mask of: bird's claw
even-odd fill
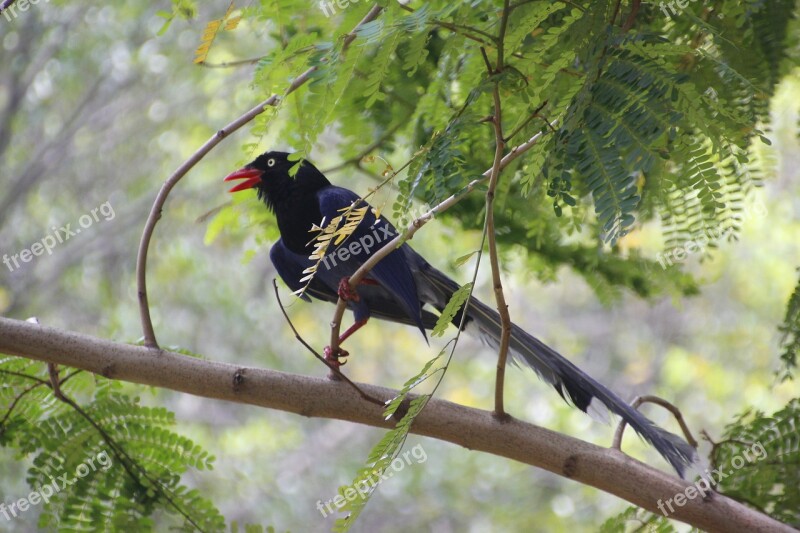
[[[356,290],[350,286],[349,278],[345,277],[340,280],[337,293],[340,298],[344,301],[352,301],[357,302],[360,300],[360,296]]]
[[[340,347],[337,347],[334,351],[330,346],[326,346],[323,351],[324,353],[324,359],[337,369],[345,364],[348,361],[342,361],[340,360],[349,356],[349,352],[348,352]]]

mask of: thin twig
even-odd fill
[[[513,4],[509,7],[512,11],[517,8],[530,3],[539,1],[541,0],[523,0]],[[558,0],[565,4],[573,7],[580,10],[580,11],[585,12],[586,8],[574,2],[567,0]]]
[[[494,115],[493,121],[496,149],[486,197],[486,229],[493,286],[496,304],[501,321],[501,335],[499,343],[495,389],[495,415],[501,418],[505,416],[504,403],[504,381],[511,330],[511,320],[503,289],[499,261],[496,239],[496,231],[494,217],[494,201],[500,174],[500,165],[505,148],[505,144],[502,125],[502,111],[499,81],[495,81],[493,89]],[[510,11],[509,6],[509,0],[504,0],[504,6],[498,36],[497,60],[495,72],[501,72],[504,67],[504,40]],[[489,68],[487,73],[491,76],[494,72]]]
[[[47,382],[42,382],[38,383],[31,385],[25,389],[18,395],[17,395],[9,406],[2,420],[0,420],[0,436],[3,436],[4,430],[5,425],[20,401],[29,393],[39,387],[45,384]]]
[[[36,381],[42,385],[47,385],[48,381],[32,375],[26,374],[24,372],[20,372],[5,370],[0,370],[0,374],[4,374],[11,375],[22,378]]]
[[[626,33],[632,28],[634,24],[641,5],[641,0],[633,0],[632,4],[631,11],[628,16],[622,27],[622,32]]]
[[[505,65],[504,48],[504,41],[508,24],[508,21],[510,13],[510,4],[509,0],[504,0],[503,11],[501,15],[500,27],[498,31],[498,36],[496,37],[497,47],[497,55],[496,72],[501,72]]]
[[[659,397],[652,395],[639,396],[632,402],[631,406],[636,410],[642,403],[653,403],[661,406],[671,412],[680,426],[685,437],[688,443],[695,449],[698,447],[698,443],[694,438],[679,409],[671,403]],[[621,446],[621,441],[627,424],[624,419],[618,425],[611,447],[619,450]]]
[[[58,366],[53,363],[47,363],[48,374],[50,381],[50,385],[55,397],[60,400],[65,402],[67,401],[66,396],[62,393],[60,385],[59,374]]]
[[[619,13],[621,5],[621,0],[617,0],[615,6],[614,10],[609,22],[610,25],[615,25],[616,23],[616,19]]]
[[[542,117],[545,124],[550,130],[552,133],[557,134],[558,132],[553,125],[555,121],[552,122],[543,117]]]
[[[364,149],[357,155],[338,164],[333,167],[323,170],[322,173],[325,174],[335,172],[353,164],[358,164],[363,158],[367,156],[373,151],[380,147],[390,138],[403,126],[407,124],[407,118],[398,122],[387,130],[375,141]]]
[[[452,23],[439,21],[432,21],[431,23],[460,34],[475,41],[474,37],[459,32],[458,30],[468,31],[482,36],[489,39],[490,43],[498,44],[497,43],[496,37],[489,33],[474,27]]]
[[[506,143],[509,141],[525,127],[532,120],[538,116],[540,111],[547,105],[548,101],[546,100],[529,115],[525,121],[512,131],[508,136],[503,139]],[[545,122],[549,124],[549,121],[545,120]]]
[[[482,58],[486,67],[489,72],[490,77],[493,74],[492,69],[491,63],[484,47],[481,47],[480,50]]]
[[[398,235],[373,254],[361,266],[349,279],[349,284],[354,290],[360,282],[375,265],[395,249],[406,241],[411,239],[416,232],[439,213],[443,212],[459,202],[477,186],[491,176],[492,168],[483,173],[481,177],[473,180],[463,189],[444,200],[436,206],[410,223],[405,232]],[[346,302],[339,297],[331,324],[331,334],[330,347],[334,354],[339,345],[339,333],[343,316],[346,309]],[[542,132],[538,132],[527,141],[517,146],[505,155],[500,162],[500,171],[535,145],[542,136]]]
[[[496,240],[496,230],[494,222],[494,201],[500,173],[500,164],[505,146],[501,123],[501,104],[498,85],[495,85],[493,92],[495,111],[494,127],[496,142],[496,151],[489,186],[486,195],[486,221],[489,252],[493,286],[497,308],[501,321],[501,336],[499,345],[495,389],[495,414],[501,417],[505,414],[503,398],[504,386],[504,379],[508,350],[510,341],[511,323],[510,315],[503,290]]]
[[[144,346],[158,349],[158,345],[151,319],[146,285],[146,270],[147,256],[150,243],[156,225],[161,216],[163,207],[171,190],[201,159],[226,137],[252,120],[270,106],[276,106],[284,98],[306,83],[318,66],[312,66],[294,80],[281,97],[276,93],[217,132],[196,152],[175,171],[162,186],[155,200],[145,225],[138,249],[136,271],[139,306],[144,338]],[[362,25],[374,20],[383,9],[376,4],[345,39],[344,50],[356,37],[355,30]]]
[[[204,61],[197,64],[206,68],[232,68],[242,66],[250,65],[258,63],[262,59],[267,56],[260,56],[260,57],[238,60],[231,61],[219,63],[209,63]]]
[[[474,27],[435,20],[427,22],[428,24],[444,28],[486,46],[496,46],[496,37],[489,33]],[[400,2],[399,7],[407,12],[414,13],[416,10]],[[488,42],[481,38],[471,34],[463,33],[468,31],[485,37],[490,42]]]
[[[324,363],[338,379],[340,379],[352,386],[363,399],[369,402],[379,405],[385,405],[386,403],[364,392],[351,380],[347,376],[343,374],[337,366],[323,357],[301,336],[296,328],[293,324],[281,300],[276,280],[273,277],[273,284],[277,301],[285,319],[292,330],[296,339],[318,359]]]
[[[376,19],[381,12],[382,12],[383,8],[376,3],[370,10],[363,18],[345,38],[343,47],[343,51],[347,49],[352,42],[357,38],[357,30],[362,26]]]

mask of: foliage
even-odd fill
[[[61,391],[68,399],[62,403],[52,394],[46,364],[13,357],[3,357],[0,361],[0,403],[4,408],[0,413],[0,444],[14,448],[20,458],[33,458],[27,477],[28,485],[43,495],[50,494],[39,517],[39,527],[47,529],[89,529],[93,530],[148,529],[153,527],[152,514],[162,509],[176,517],[175,526],[184,531],[216,531],[224,529],[224,520],[214,506],[197,491],[180,483],[181,475],[191,468],[199,471],[211,468],[214,459],[190,440],[168,429],[176,424],[174,414],[162,407],[143,407],[138,399],[122,393],[119,383],[78,371],[65,372],[61,377]],[[72,397],[81,399],[81,407],[72,401]]]
[[[797,429],[800,425],[800,399],[795,399],[780,411],[768,417],[760,412],[745,412],[727,426],[723,441],[714,443],[710,456],[711,472],[709,479],[720,482],[714,488],[725,495],[751,506],[780,521],[795,527],[800,526],[800,516],[798,504],[800,497],[800,442]],[[601,530],[608,533],[627,530],[632,521],[648,531],[660,531],[666,533],[677,531],[664,517],[652,514],[636,507],[631,507],[622,513],[608,520]]]
[[[427,2],[411,9],[390,2],[377,19],[358,28],[354,42],[327,37],[347,35],[367,6],[351,7],[331,18],[316,10],[290,11],[289,6],[266,1],[244,14],[260,22],[271,21],[271,37],[277,44],[262,57],[253,79],[264,97],[286,90],[285,80],[314,66],[312,83],[281,102],[278,113],[288,115],[280,135],[288,147],[308,155],[324,128],[337,128],[343,158],[357,157],[370,138],[384,139],[375,147],[411,159],[407,173],[395,182],[400,192],[394,216],[408,210],[414,197],[433,206],[482,173],[492,160],[493,136],[483,119],[491,109],[490,89],[494,79],[502,86],[506,132],[515,132],[509,145],[551,128],[552,132],[514,165],[499,192],[498,240],[519,246],[554,268],[569,264],[607,296],[614,286],[630,287],[648,298],[667,291],[689,295],[697,291],[691,280],[653,269],[636,281],[632,279],[643,266],[639,260],[619,263],[613,248],[603,248],[592,268],[581,267],[582,248],[566,241],[565,234],[580,232],[582,245],[590,247],[592,234],[613,245],[648,220],[662,220],[668,249],[698,239],[734,238],[741,225],[743,199],[769,169],[751,156],[753,138],[767,141],[759,128],[769,120],[767,103],[786,67],[786,26],[792,18],[791,2],[704,5],[691,3],[678,17],[666,18],[656,4],[642,4],[630,29],[620,28],[626,5],[611,1],[576,3],[523,2],[513,6],[505,44],[507,63],[501,73],[487,73],[479,48],[491,48],[502,8],[484,1],[461,6],[445,2]],[[443,216],[455,216],[465,228],[481,226],[480,207],[472,198]],[[405,140],[420,148],[411,152],[396,148]]]
[[[440,316],[437,321],[436,325],[430,334],[433,336],[440,336],[444,335],[445,331],[472,293],[473,283],[467,283],[455,292],[448,303],[442,311]]]
[[[337,520],[333,530],[338,533],[349,531],[365,507],[383,475],[397,457],[402,448],[414,419],[424,408],[431,395],[423,395],[415,398],[411,401],[407,411],[398,423],[395,428],[387,432],[384,436],[375,446],[369,454],[365,466],[358,471],[352,483],[348,486],[340,487],[340,494],[344,496],[348,488],[362,489],[358,498],[348,499],[341,511],[350,513],[345,517]]]
[[[644,531],[648,533],[675,533],[677,530],[672,526],[667,518],[653,514],[635,506],[631,506],[618,515],[610,518],[600,526],[600,533],[615,533],[631,531]]]
[[[783,379],[789,379],[793,378],[793,372],[797,365],[797,355],[800,348],[800,283],[798,283],[788,302],[784,320],[779,329],[783,335],[782,342],[783,351],[781,355],[781,360],[784,366],[783,373]]]
[[[734,465],[729,475],[720,482],[721,491],[735,499],[743,501],[785,523],[800,527],[800,467],[800,440],[797,435],[800,424],[800,399],[794,399],[783,409],[769,416],[759,411],[745,413],[736,418],[727,428],[722,441],[714,444],[711,459],[714,466]],[[754,446],[758,448],[759,455],[753,458]],[[737,461],[745,464],[737,469]],[[740,461],[743,456],[747,461]]]

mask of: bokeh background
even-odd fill
[[[227,3],[203,5],[194,21],[178,20],[162,35],[155,5],[122,0],[102,7],[43,1],[10,20],[0,16],[0,254],[14,254],[70,222],[74,230],[80,217],[108,201],[115,213],[13,271],[0,264],[0,315],[22,319],[36,315],[43,324],[130,343],[141,338],[134,278],[136,247],[153,199],[164,180],[214,132],[259,101],[251,87],[252,67],[208,68],[191,63],[205,22],[222,14]],[[762,147],[762,156],[774,161],[774,174],[748,199],[752,208],[737,242],[726,242],[709,259],[695,253],[680,265],[703,282],[699,296],[644,301],[626,292],[603,297],[566,268],[543,280],[520,250],[504,251],[505,279],[512,318],[626,398],[651,392],[676,402],[693,431],[719,438],[726,423],[748,407],[772,412],[797,394],[797,383],[777,380],[780,323],[800,265],[798,109],[800,105],[800,71],[781,85],[773,104],[772,147]],[[249,222],[250,193],[237,197],[242,219],[209,233],[209,213],[230,200],[221,178],[247,160],[240,145],[257,141],[262,148],[292,149],[271,131],[260,137],[245,128],[223,142],[188,174],[171,195],[151,246],[148,277],[154,323],[161,345],[188,349],[211,359],[318,376],[327,371],[296,342],[280,313],[270,286],[275,275],[267,255],[276,228]],[[311,420],[280,412],[131,386],[148,404],[165,405],[176,412],[181,430],[216,456],[215,470],[192,474],[186,482],[208,494],[229,520],[274,526],[277,531],[329,531],[334,517],[323,518],[315,506],[336,496],[337,488],[350,482],[383,431],[337,421]],[[590,531],[628,505],[616,498],[530,467],[413,435],[405,447],[423,446],[428,460],[406,467],[380,486],[355,528],[359,531]],[[437,338],[428,346],[415,329],[373,322],[347,343],[352,362],[345,368],[353,379],[398,388],[445,344]],[[507,406],[513,416],[602,445],[609,445],[614,429],[569,407],[530,371],[514,369],[507,376]],[[472,339],[464,339],[437,395],[486,410],[492,407],[495,355]],[[463,283],[471,276],[471,267],[454,268],[454,260],[477,249],[481,235],[463,230],[451,221],[436,220],[417,235],[412,244],[433,263]],[[333,307],[295,302],[283,287],[290,315],[306,339],[323,347]],[[23,480],[27,462],[0,448],[0,495],[7,501],[30,492]],[[262,47],[266,29],[255,28],[220,45],[215,62],[247,58]],[[643,248],[655,257],[663,248],[657,226],[645,226],[627,236],[620,245]],[[340,164],[335,134],[325,134],[311,158],[322,169]],[[377,182],[347,167],[328,176],[337,183],[363,193]],[[667,470],[666,463],[631,434],[623,447],[637,457]],[[35,509],[12,522],[0,521],[0,530],[34,531]],[[488,266],[482,269],[476,296],[491,301]],[[650,406],[646,411],[657,423],[678,429],[664,413]],[[405,161],[397,154],[388,157],[396,167]],[[391,204],[391,193],[382,192],[379,200]]]

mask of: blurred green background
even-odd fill
[[[36,315],[43,324],[130,343],[141,337],[134,278],[136,248],[149,209],[162,182],[214,132],[259,101],[251,87],[252,68],[202,68],[191,63],[205,21],[217,17],[227,4],[203,6],[195,21],[176,20],[164,35],[156,35],[163,23],[151,5],[127,1],[101,7],[41,2],[11,21],[0,17],[0,254],[14,254],[78,218],[108,201],[115,217],[99,221],[42,256],[11,271],[0,264],[0,315],[21,319]],[[701,294],[692,298],[643,301],[628,293],[602,303],[584,280],[565,269],[543,284],[517,249],[505,252],[505,280],[512,318],[626,398],[651,392],[677,403],[692,430],[719,437],[725,424],[748,406],[773,412],[797,394],[797,383],[777,381],[779,325],[800,266],[798,111],[800,104],[800,71],[783,82],[773,105],[772,147],[763,147],[763,157],[774,158],[776,173],[748,200],[753,207],[738,242],[725,243],[708,261],[695,254],[681,265],[703,282]],[[226,140],[190,172],[171,195],[151,246],[148,280],[154,322],[161,346],[185,348],[211,359],[318,376],[327,372],[294,338],[280,314],[271,287],[274,272],[267,253],[276,228],[248,227],[249,192],[238,198],[242,220],[208,239],[206,214],[230,199],[221,178],[245,161],[240,144],[259,141],[262,148],[291,149],[271,132],[258,139],[245,128]],[[187,481],[212,499],[228,519],[274,526],[277,531],[327,531],[335,517],[323,518],[316,508],[350,481],[383,431],[337,421],[311,420],[279,412],[150,389],[139,391],[145,402],[175,410],[182,431],[217,456],[215,470],[191,475]],[[358,531],[590,531],[628,505],[621,500],[537,469],[413,435],[405,447],[423,446],[428,460],[405,468],[381,485],[354,529]],[[352,359],[346,370],[353,379],[398,388],[443,347],[443,339],[427,345],[415,329],[374,321],[347,343]],[[572,409],[530,371],[514,369],[507,376],[507,408],[516,417],[602,445],[609,445],[614,429]],[[475,340],[465,338],[437,395],[486,410],[492,408],[495,357]],[[439,219],[420,232],[411,245],[462,283],[471,276],[471,267],[452,268],[455,259],[478,248],[480,235]],[[283,287],[294,324],[315,347],[325,345],[333,307],[294,301]],[[23,477],[28,465],[0,449],[0,495],[8,501],[29,492]],[[662,249],[658,228],[647,225],[624,238],[620,246],[642,247],[655,257]],[[252,56],[259,29],[222,45],[219,61]],[[326,134],[311,158],[322,169],[339,164],[336,135]],[[363,193],[376,182],[347,168],[329,175],[332,181]],[[641,459],[667,470],[661,458],[628,431],[623,449]],[[36,510],[12,522],[0,521],[0,531],[34,531]],[[487,266],[481,270],[476,296],[488,302],[492,299]],[[659,424],[678,430],[666,414],[649,406],[646,412]]]

